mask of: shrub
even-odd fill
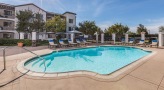
[[[20,42],[24,43],[24,46],[31,46],[32,44],[31,40],[27,39],[0,39],[0,46],[16,46],[18,42]]]
[[[38,40],[37,42],[37,46],[46,45],[50,44],[49,43],[48,40],[42,40],[44,41]]]

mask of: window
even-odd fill
[[[40,14],[40,19],[43,20],[43,16],[44,15]]]
[[[69,19],[69,23],[73,23],[73,19]]]
[[[24,35],[24,39],[28,39],[28,34],[26,32]]]
[[[4,15],[12,16],[10,15],[12,15],[12,11],[10,11],[4,10]]]
[[[50,34],[48,34],[48,38],[52,38],[52,35]]]
[[[3,38],[11,38],[11,35],[9,34],[3,34]]]
[[[11,25],[13,23],[11,22],[4,22],[3,25],[4,26],[6,27]]]
[[[69,31],[72,31],[72,29],[73,28],[69,27]]]
[[[48,38],[55,38],[55,34],[50,33],[49,35],[48,33]]]

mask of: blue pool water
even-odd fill
[[[101,74],[108,74],[113,72],[135,61],[151,53],[140,49],[130,47],[112,46],[105,47],[101,46],[103,47],[98,47],[82,49],[72,50],[66,51],[54,52],[50,54],[43,56],[44,59],[45,57],[45,65],[44,67],[44,62],[38,58],[36,58],[32,59],[25,63],[25,67],[33,71],[40,72],[45,72],[49,73],[62,72],[76,71],[83,70],[95,72]],[[46,70],[45,68],[46,65]]]

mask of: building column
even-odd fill
[[[145,32],[141,32],[141,40],[145,40]]]
[[[20,32],[20,39],[24,39],[24,33],[22,32]]]
[[[128,43],[129,41],[129,36],[126,32],[125,37],[125,43]]]
[[[28,33],[28,39],[32,40],[31,39],[31,35],[32,34]]]
[[[162,47],[164,44],[164,40],[163,42],[164,38],[164,32],[159,32],[158,37],[159,43],[159,47]]]
[[[36,46],[37,34],[36,32],[32,32],[32,46],[35,47]]]
[[[14,39],[19,39],[19,34],[20,33],[16,32],[14,34]]]
[[[73,32],[71,35],[71,40],[74,44],[74,40],[75,36]]]
[[[43,40],[46,40],[46,34],[44,32],[43,36]]]
[[[49,38],[48,37],[48,33],[45,34],[45,39],[48,40]]]
[[[102,33],[101,36],[101,43],[104,43],[104,33]]]
[[[115,45],[116,34],[114,33],[112,33],[112,39],[114,42]]]
[[[95,36],[96,34],[96,43],[98,43],[98,35],[99,35],[96,31]]]

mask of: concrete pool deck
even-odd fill
[[[158,53],[147,60],[143,63],[132,69],[131,71],[126,73],[126,75],[118,80],[112,81],[97,79],[93,78],[90,76],[79,75],[75,75],[70,77],[53,78],[46,78],[34,77],[28,76],[25,72],[25,74],[20,73],[16,68],[17,65],[21,60],[26,59],[34,55],[27,53],[19,54],[15,55],[11,55],[6,57],[7,61],[7,70],[2,71],[2,73],[0,70],[0,86],[1,84],[0,90],[164,90],[164,57],[163,52],[164,54],[164,49],[152,48],[145,48],[143,49],[155,51]],[[44,50],[33,51],[36,53],[40,55],[45,54],[52,51],[51,49],[42,49]],[[2,70],[3,66],[3,62],[1,56],[0,58],[0,67]],[[12,57],[12,58],[9,57],[13,56]]]

